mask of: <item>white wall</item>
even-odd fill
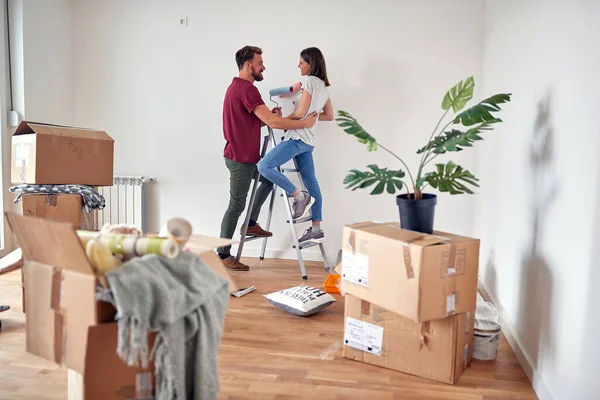
[[[8,0],[8,21],[6,21],[6,4],[2,6],[3,21],[8,22],[10,41],[10,64],[8,60],[8,49],[3,52],[6,59],[6,89],[1,85],[6,95],[2,100],[2,109],[6,111],[1,120],[3,137],[2,156],[2,194],[3,212],[21,212],[21,204],[14,205],[13,200],[16,195],[8,192],[10,186],[11,150],[12,133],[15,127],[8,126],[8,111],[15,110],[21,119],[68,125],[73,124],[74,108],[73,102],[72,57],[72,29],[71,22],[72,0]],[[14,249],[12,235],[7,227],[2,227],[4,234],[0,256]],[[11,108],[9,83],[12,79],[12,106]],[[9,77],[9,64],[11,68]]]
[[[72,0],[24,0],[22,5],[23,9],[23,44],[24,76],[24,117],[29,120],[68,125],[73,124],[74,110],[73,99],[72,14]]]
[[[8,48],[4,39],[0,45],[0,64],[3,68],[0,77],[0,109],[4,111],[0,118],[1,161],[1,185],[0,202],[2,209],[2,213],[12,211],[12,201],[11,196],[7,195],[10,182],[11,146],[11,133],[8,128],[8,111],[10,107],[9,94],[9,84],[10,80],[9,73]],[[13,242],[9,227],[5,222],[3,216],[0,222],[0,231],[2,235],[0,250],[0,257],[2,257],[13,249]],[[7,27],[6,8],[6,4],[2,3],[0,10],[3,16],[0,20],[0,27],[4,33]]]
[[[597,95],[600,90],[600,54],[597,40],[600,35],[600,1],[512,1],[502,0],[486,2],[486,23],[483,91],[488,92],[511,91],[514,99],[503,116],[505,123],[478,150],[478,167],[484,186],[476,202],[475,235],[482,238],[481,274],[488,290],[502,310],[509,336],[514,336],[514,343],[526,369],[531,370],[534,387],[542,399],[591,399],[600,397],[600,388],[596,379],[600,346],[595,339],[600,331],[595,293],[600,282],[596,253],[598,240],[600,163],[597,159],[600,142]]]
[[[10,51],[10,60],[12,84],[12,92],[13,102],[12,107],[22,117],[25,111],[24,74],[24,44],[23,37],[24,33],[23,22],[23,0],[11,0],[8,2],[9,20]]]
[[[458,159],[482,180],[479,196],[442,197],[437,210],[437,228],[482,237],[481,277],[503,313],[506,331],[541,398],[589,399],[600,396],[595,363],[600,357],[596,336],[600,323],[594,296],[600,280],[594,245],[600,241],[600,163],[594,158],[600,148],[600,130],[595,120],[600,66],[598,50],[600,3],[595,1],[401,1],[315,1],[313,10],[291,1],[270,2],[210,1],[110,1],[58,1],[23,4],[25,91],[20,103],[27,118],[91,127],[107,130],[116,140],[115,173],[152,175],[159,179],[152,196],[151,229],[157,229],[166,218],[180,214],[190,219],[197,232],[216,236],[228,199],[227,171],[222,160],[221,106],[224,92],[236,72],[234,52],[247,43],[265,49],[265,80],[257,84],[268,106],[268,89],[298,80],[298,53],[302,48],[315,45],[323,49],[328,64],[334,108],[350,111],[376,137],[415,164],[419,158],[413,152],[423,144],[440,114],[439,106],[445,90],[468,75],[476,75],[477,100],[496,92],[513,92],[513,101],[502,115],[505,123]],[[323,125],[314,158],[324,197],[325,225],[331,255],[340,247],[341,225],[367,219],[397,220],[395,198],[345,190],[341,182],[347,170],[373,163],[395,167],[399,166],[384,152],[370,153],[332,123]],[[287,226],[277,221],[272,228],[277,237],[269,241],[270,256],[290,257]],[[280,222],[284,215],[278,198],[275,219]],[[258,244],[254,241],[246,254],[256,256]],[[178,27],[180,17],[188,17],[189,27]]]
[[[256,84],[269,107],[268,90],[299,79],[298,62],[300,50],[309,46],[320,46],[327,60],[333,106],[353,113],[365,127],[383,143],[396,150],[414,166],[418,160],[415,151],[424,144],[440,115],[440,104],[446,90],[459,80],[474,74],[479,83],[483,40],[484,3],[479,1],[405,1],[399,2],[333,1],[307,2],[302,6],[293,1],[147,1],[78,1],[73,16],[73,55],[75,122],[79,125],[104,129],[115,138],[115,172],[119,174],[142,174],[158,178],[153,200],[156,207],[150,226],[155,229],[170,216],[181,215],[190,219],[197,232],[218,236],[221,219],[228,203],[228,172],[223,162],[222,103],[226,88],[238,73],[234,58],[235,51],[248,43],[264,49],[265,81]],[[383,166],[400,167],[393,158],[382,152],[368,154],[366,149],[333,123],[322,123],[315,155],[316,168],[324,199],[324,224],[329,252],[334,255],[341,246],[342,225],[368,219],[395,221],[399,218],[394,196],[371,196],[366,192],[347,192],[342,182],[347,170],[376,162]],[[471,234],[473,197],[443,197],[437,209],[437,228]],[[278,196],[268,255],[294,258],[281,200]],[[465,152],[462,159],[467,167],[472,167],[475,154]],[[247,245],[247,255],[257,255],[258,241]],[[188,17],[189,27],[179,28],[180,17]]]

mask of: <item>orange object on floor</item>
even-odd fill
[[[339,294],[340,292],[336,284],[340,278],[340,274],[334,273],[330,273],[327,277],[323,284],[323,286],[325,290],[325,292],[330,293],[337,293]]]

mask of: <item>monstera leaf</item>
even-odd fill
[[[505,103],[510,101],[511,94],[497,94],[482,101],[476,105],[462,112],[456,116],[453,122],[456,124],[460,123],[465,126],[471,126],[478,123],[494,121],[494,123],[502,121],[492,115],[493,112],[497,112],[501,110],[499,104]]]
[[[447,164],[436,164],[436,171],[428,173],[424,176],[424,181],[432,186],[442,192],[448,192],[453,195],[460,194],[473,194],[473,191],[464,184],[467,184],[478,187],[478,179],[467,170],[451,161],[448,161]]]
[[[494,119],[489,121],[484,122],[479,125],[464,132],[455,129],[443,133],[435,138],[426,146],[418,150],[416,154],[420,154],[433,148],[432,152],[436,154],[443,154],[448,151],[455,152],[463,150],[463,147],[472,147],[473,141],[483,140],[483,138],[478,135],[484,131],[489,131],[493,130],[492,124],[499,122],[502,122],[498,119]]]
[[[377,184],[370,194],[373,195],[382,194],[386,189],[389,194],[395,193],[396,189],[401,190],[404,185],[403,181],[401,180],[406,174],[401,170],[389,170],[386,168],[380,168],[376,165],[369,165],[368,167],[372,171],[361,171],[354,169],[345,177],[344,184],[347,184],[346,189],[352,188],[352,190],[363,189],[371,186]]]
[[[451,161],[435,165],[435,170],[425,174],[425,167],[440,155],[450,152],[458,152],[474,146],[475,142],[483,140],[485,132],[493,130],[494,126],[502,121],[496,114],[501,111],[501,105],[511,101],[512,93],[498,93],[470,107],[466,106],[473,97],[475,85],[474,78],[471,76],[460,81],[445,93],[441,104],[443,111],[433,130],[429,133],[423,147],[417,150],[420,160],[414,169],[409,167],[403,159],[386,146],[385,141],[379,142],[364,129],[355,118],[345,111],[338,110],[336,120],[338,125],[348,134],[356,137],[359,142],[366,145],[368,151],[380,150],[386,152],[400,162],[403,170],[390,170],[369,164],[369,169],[365,171],[353,169],[346,176],[344,180],[345,187],[353,190],[373,187],[371,194],[380,194],[386,192],[392,194],[399,190],[405,189],[408,195],[414,194],[413,198],[419,200],[423,198],[423,190],[430,186],[439,191],[454,194],[472,194],[479,180],[467,170]],[[397,119],[407,117],[407,115],[388,115],[389,125],[393,128]],[[399,131],[391,134],[414,136],[415,132]],[[410,182],[408,187],[403,181],[405,173]]]
[[[357,121],[357,120],[348,113],[344,111],[338,110],[339,117],[335,118],[341,128],[342,127],[345,132],[356,137],[360,143],[367,145],[367,151],[377,151],[377,143],[374,137],[367,133]]]
[[[455,113],[461,110],[466,104],[472,98],[474,89],[474,81],[473,77],[469,77],[463,82],[462,80],[449,90],[445,95],[442,102],[442,110],[448,110],[451,106]]]

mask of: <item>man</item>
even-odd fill
[[[280,108],[269,109],[264,103],[258,90],[254,85],[254,81],[262,81],[265,68],[260,47],[246,46],[236,52],[236,61],[239,71],[239,76],[234,78],[226,92],[223,108],[223,129],[226,142],[224,150],[225,163],[230,173],[230,200],[222,221],[220,237],[231,239],[245,206],[248,192],[260,158],[261,127],[267,125],[274,129],[292,129],[312,127],[319,116],[315,112],[303,120],[294,120],[282,118]],[[264,230],[256,222],[261,208],[272,189],[272,183],[261,177],[250,216],[247,234],[259,237],[269,237],[273,234]],[[248,271],[249,267],[230,255],[230,245],[217,250],[227,269],[239,271]]]

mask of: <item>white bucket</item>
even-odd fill
[[[483,301],[478,301],[477,305],[477,309],[475,317],[473,354],[472,357],[479,360],[492,360],[496,357],[498,345],[501,333],[501,329],[498,323],[499,315],[495,307],[490,303]]]
[[[474,333],[474,345],[472,358],[480,360],[491,360],[495,359],[497,352],[498,344],[501,332],[500,325],[487,321],[477,321],[476,319]],[[482,325],[487,325],[482,329]]]

